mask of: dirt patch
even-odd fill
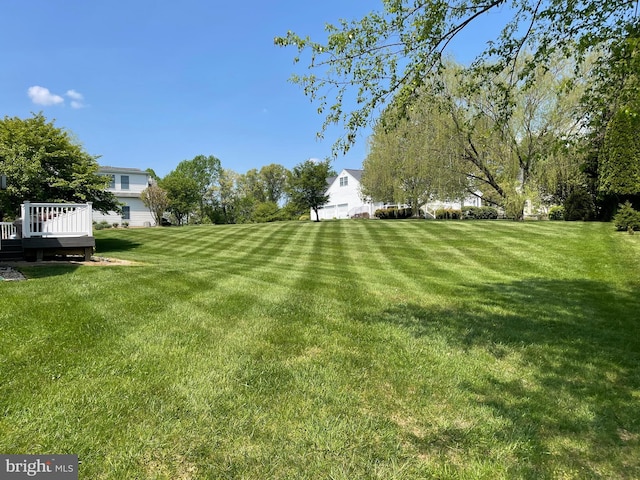
[[[86,261],[80,258],[76,259],[72,258],[46,260],[38,262],[28,261],[17,261],[3,262],[4,265],[11,266],[34,266],[67,265],[101,266],[137,265],[141,265],[141,263],[131,261],[112,258],[96,257],[92,257],[91,261]]]
[[[102,267],[115,266],[129,266],[142,265],[142,263],[114,258],[94,256],[90,261],[85,261],[82,257],[74,258],[73,257],[40,261],[41,262],[25,261],[12,261],[2,262],[0,265],[0,269],[8,275],[5,276],[11,276],[11,272],[20,267],[43,267],[55,265],[76,265]],[[5,275],[0,274],[0,277]]]

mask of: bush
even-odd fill
[[[463,207],[461,214],[461,219],[498,219],[498,212],[496,208],[486,206],[480,207],[472,207]]]
[[[278,205],[274,202],[259,202],[255,207],[253,212],[251,216],[251,221],[258,223],[264,223],[276,221],[281,219],[279,215],[279,209]]]
[[[412,208],[401,208],[391,207],[393,208],[379,209],[375,211],[375,217],[382,219],[404,219],[412,217]]]
[[[462,214],[460,210],[447,208],[436,209],[435,216],[436,219],[460,219]]]
[[[620,209],[613,219],[615,226],[618,231],[640,231],[640,212],[634,209],[628,200],[624,205],[620,205]]]
[[[100,221],[102,222],[96,223],[94,225],[94,229],[97,230],[107,229],[111,228],[111,225],[105,220]]]
[[[369,213],[367,212],[363,212],[355,214],[351,217],[354,219],[369,219],[370,217]]]
[[[592,220],[595,216],[595,207],[593,199],[589,193],[585,190],[579,189],[570,194],[565,201],[564,206],[565,211],[564,214],[564,219],[568,221],[585,221]]]
[[[564,220],[565,210],[563,206],[552,206],[549,211],[549,220],[555,221]]]
[[[117,228],[119,227],[119,223],[115,222],[112,224],[113,228]]]

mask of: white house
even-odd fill
[[[134,168],[125,168],[106,166],[100,166],[98,173],[104,175],[111,177],[111,182],[107,190],[113,193],[122,205],[122,214],[118,214],[111,212],[106,215],[94,210],[93,215],[93,221],[97,222],[106,221],[110,224],[116,223],[120,225],[125,222],[134,227],[154,225],[154,221],[151,213],[148,208],[144,205],[140,197],[142,191],[148,187],[151,181],[150,175],[146,172],[142,170]]]
[[[363,200],[361,193],[361,179],[363,170],[349,169],[343,169],[338,176],[327,178],[328,187],[325,193],[329,196],[329,200],[318,212],[319,220],[351,218],[359,214],[367,213],[372,218],[377,209],[384,208],[386,204],[382,202],[374,202]],[[440,208],[446,208],[459,209],[463,206],[481,206],[480,192],[475,196],[471,196],[461,201],[434,201],[423,207],[429,214]],[[311,210],[311,218],[315,220],[315,213]]]
[[[332,219],[351,218],[359,214],[368,213],[371,218],[376,210],[384,207],[384,203],[380,202],[376,202],[364,201],[361,196],[360,183],[363,171],[352,169],[343,169],[338,176],[328,178],[327,183],[328,187],[326,193],[329,197],[329,202],[318,210],[318,216],[320,220]],[[311,209],[311,218],[315,220],[315,213]]]

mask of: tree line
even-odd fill
[[[151,168],[147,170],[154,182],[142,193],[142,199],[159,226],[165,216],[170,216],[173,223],[179,225],[190,223],[241,223],[296,219],[309,215],[310,208],[316,210],[328,200],[325,195],[327,178],[334,174],[328,161],[303,161],[290,170],[278,164],[272,164],[240,174],[222,167],[221,161],[213,156],[199,155],[190,160],[183,160],[165,178],[159,178]],[[54,202],[93,203],[93,208],[104,213],[121,211],[121,206],[112,192],[108,191],[110,177],[99,174],[98,156],[88,154],[71,132],[57,126],[39,113],[29,118],[7,117],[0,120],[0,172],[7,180],[0,193],[0,221],[16,219],[20,214],[20,206],[24,201],[39,202]]]
[[[297,165],[291,170],[275,163],[252,169],[243,174],[222,167],[221,161],[213,156],[199,155],[190,160],[183,160],[165,178],[159,178],[152,170],[148,170],[155,182],[142,193],[142,200],[152,213],[157,225],[162,224],[162,219],[168,212],[177,225],[209,223],[218,224],[259,223],[308,217],[310,208],[316,210],[326,202],[326,180],[333,172],[328,161],[305,161]]]
[[[316,103],[324,118],[321,135],[332,124],[341,125],[345,133],[334,145],[334,153],[349,150],[363,126],[374,126],[362,179],[364,192],[373,200],[421,205],[434,198],[455,198],[479,192],[485,201],[500,207],[514,219],[522,218],[525,202],[532,199],[542,205],[564,205],[576,219],[610,218],[621,201],[630,200],[640,207],[640,23],[636,2],[626,0],[569,2],[525,0],[520,2],[459,0],[444,3],[434,0],[382,0],[381,9],[356,20],[326,26],[326,41],[318,42],[290,31],[274,40],[276,45],[297,49],[296,62],[306,58],[310,73],[292,77]],[[499,34],[470,65],[460,65],[446,54],[448,44],[479,18],[506,7],[512,16]]]

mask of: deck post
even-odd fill
[[[92,202],[87,202],[87,206],[85,209],[85,219],[84,219],[86,231],[87,236],[93,236],[93,223],[92,206]]]
[[[30,201],[25,201],[21,206],[22,230],[22,238],[31,238],[31,231],[30,227],[31,223],[30,218],[31,212]]]

